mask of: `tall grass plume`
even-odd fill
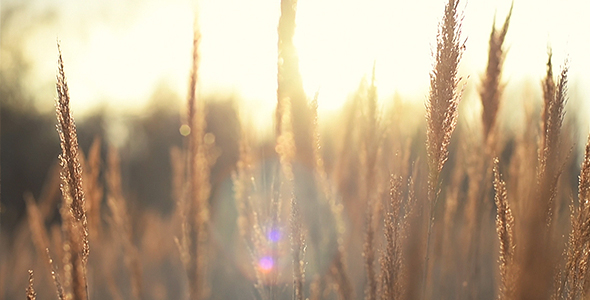
[[[464,42],[461,37],[461,30],[462,18],[458,10],[459,0],[449,0],[445,6],[444,14],[438,28],[436,48],[434,55],[434,65],[430,75],[430,90],[426,106],[426,120],[427,124],[426,139],[429,172],[428,179],[428,203],[430,210],[427,232],[427,242],[424,266],[423,291],[423,298],[426,289],[425,285],[429,275],[429,257],[432,229],[434,221],[434,214],[438,193],[439,177],[444,165],[448,158],[449,152],[448,148],[451,140],[452,134],[457,124],[458,116],[458,107],[461,97],[461,92],[458,88],[460,80],[458,76],[458,68],[464,49]]]
[[[495,195],[494,199],[497,211],[496,220],[496,230],[498,235],[500,248],[499,255],[499,265],[501,281],[499,289],[499,299],[513,299],[514,293],[515,265],[514,266],[515,238],[514,232],[515,220],[508,202],[506,184],[502,179],[499,170],[499,161],[496,157],[494,160],[494,185]]]
[[[82,168],[80,162],[76,127],[70,107],[70,98],[64,70],[64,66],[60,47],[58,42],[58,50],[59,54],[58,62],[56,113],[58,122],[57,129],[60,139],[62,152],[59,157],[62,169],[61,174],[61,187],[63,202],[61,209],[62,227],[66,239],[64,247],[66,265],[63,269],[71,271],[66,273],[65,285],[73,299],[78,300],[87,299],[86,265],[89,253],[88,226],[85,208],[85,197],[82,182]]]

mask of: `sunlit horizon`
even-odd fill
[[[195,2],[183,0],[167,1],[153,0],[134,5],[108,1],[88,8],[65,0],[54,6],[42,0],[32,1],[32,10],[54,9],[55,15],[47,25],[32,29],[24,38],[25,52],[33,67],[29,79],[41,110],[53,109],[53,86],[56,62],[56,38],[61,41],[74,111],[83,116],[100,107],[106,107],[113,111],[137,111],[146,106],[155,89],[166,85],[181,101],[175,104],[182,108],[186,94],[191,57],[193,23],[196,19],[202,34],[198,92],[201,97],[239,98],[240,109],[250,116],[258,126],[270,125],[276,103],[277,45],[277,26],[281,2],[268,0],[244,1],[224,0]],[[358,87],[363,77],[370,77],[374,62],[380,102],[384,105],[396,95],[407,101],[424,101],[428,90],[431,54],[444,1],[351,1],[322,0],[318,1],[299,1],[295,39],[305,91],[310,98],[319,91],[319,111],[336,112]],[[582,13],[584,5],[582,1],[522,1],[515,1],[512,20],[506,43],[508,50],[503,77],[508,87],[526,81],[539,81],[544,75],[548,44],[553,48],[555,66],[560,66],[567,56],[571,66],[570,80],[584,94],[589,93],[590,79],[590,37],[582,28],[590,28],[590,22]],[[487,43],[495,13],[497,25],[501,24],[509,9],[511,0],[482,2],[470,1],[459,4],[464,8],[463,36],[468,39],[460,70],[468,89],[476,89],[487,63]]]

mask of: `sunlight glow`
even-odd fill
[[[62,43],[67,74],[75,111],[83,112],[104,105],[117,110],[136,110],[146,104],[158,84],[167,84],[183,102],[186,96],[191,59],[192,31],[195,15],[202,33],[198,91],[201,96],[237,97],[241,99],[240,108],[254,127],[269,126],[276,105],[277,71],[277,27],[281,1],[271,0],[238,1],[234,0],[200,1],[196,4],[188,0],[147,0],[137,7],[110,0],[87,9],[79,5],[60,5],[54,7],[59,18],[53,25],[40,27],[27,36],[26,53],[34,59],[35,76],[29,81],[47,108],[53,108],[53,101],[46,96],[54,90],[56,33]],[[431,53],[435,40],[437,23],[445,1],[317,0],[298,2],[295,42],[298,49],[301,73],[305,90],[309,97],[320,91],[318,103],[320,112],[333,111],[341,107],[349,95],[357,89],[362,78],[368,78],[375,61],[380,103],[388,103],[396,93],[405,101],[424,101],[428,92]],[[590,37],[583,28],[590,28],[590,19],[584,16],[584,1],[544,1],[520,0],[516,2],[506,44],[509,48],[504,71],[504,81],[517,84],[524,78],[537,82],[543,75],[548,43],[553,47],[556,67],[569,55],[571,62],[571,82],[579,84],[581,93],[590,93]],[[467,48],[461,64],[461,73],[470,90],[475,91],[486,66],[489,34],[495,11],[500,25],[512,0],[496,0],[480,2],[461,2],[465,10],[463,36],[467,38]]]
[[[300,65],[307,94],[311,95],[320,88],[319,108],[326,110],[338,109],[352,92],[357,88],[363,77],[370,77],[373,63],[376,62],[376,78],[379,83],[378,90],[381,96],[392,96],[395,90],[409,94],[423,91],[428,81],[430,46],[427,37],[432,34],[436,24],[434,17],[439,5],[428,6],[410,1],[397,2],[389,1],[350,1],[325,0],[310,2],[299,2],[296,42],[300,56]],[[409,30],[404,30],[410,23],[420,24]]]

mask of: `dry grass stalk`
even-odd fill
[[[239,145],[239,159],[236,166],[237,168],[236,172],[232,174],[233,187],[234,191],[234,196],[238,213],[237,226],[243,240],[247,243],[249,242],[248,231],[253,226],[250,214],[255,214],[250,199],[252,191],[253,165],[253,157],[251,150],[250,142],[246,132],[242,132],[241,139]]]
[[[37,254],[47,265],[49,271],[50,269],[52,276],[55,279],[54,271],[54,267],[49,256],[50,239],[45,225],[43,216],[40,209],[37,205],[31,193],[26,193],[24,196],[27,207],[27,217],[34,244],[36,248]],[[58,290],[61,289],[61,284],[59,280],[54,280],[55,283]],[[46,254],[48,259],[43,259]]]
[[[276,122],[276,137],[282,133],[281,127],[283,123],[281,119],[284,114],[284,100],[289,97],[292,126],[291,129],[294,135],[294,140],[297,147],[297,160],[310,166],[313,166],[313,154],[312,119],[307,96],[304,90],[302,78],[300,73],[298,53],[293,40],[295,32],[297,7],[297,0],[281,0],[281,13],[278,24],[278,43],[277,48],[278,52],[277,63],[277,95]]]
[[[47,261],[51,260],[49,254],[49,249],[52,249],[52,253],[54,253],[54,257],[58,257],[57,265],[55,265],[56,271],[61,265],[62,269],[59,274],[63,278],[65,278],[63,267],[63,259],[65,255],[64,252],[64,238],[61,224],[55,224],[50,227],[49,231],[50,235],[51,245],[47,250],[46,248],[47,256]],[[52,270],[54,269],[52,266]]]
[[[438,183],[440,173],[448,157],[448,147],[450,143],[452,134],[456,126],[458,117],[458,106],[461,96],[458,86],[460,79],[457,75],[458,67],[464,48],[464,43],[461,39],[461,20],[458,9],[459,0],[449,0],[445,7],[443,18],[439,25],[437,37],[437,47],[434,59],[434,66],[430,76],[430,90],[426,108],[427,134],[427,148],[429,172],[428,181],[428,196],[430,211],[424,269],[423,288],[423,298],[425,295],[426,283],[429,271],[429,257],[432,228],[434,221],[434,211],[438,194]]]
[[[466,251],[469,247],[454,247],[459,243],[463,243],[459,240],[469,235],[460,235],[456,233],[457,229],[462,229],[458,225],[465,221],[459,213],[460,204],[464,201],[466,193],[463,190],[463,183],[467,177],[465,168],[461,162],[457,160],[450,176],[448,189],[444,201],[444,213],[441,224],[440,251],[435,259],[440,259],[443,263],[442,267],[439,273],[442,291],[452,291],[457,285],[462,274],[460,264],[462,259],[464,259]],[[460,147],[456,157],[464,157],[464,151],[466,147]]]
[[[295,197],[292,197],[291,202],[291,215],[290,219],[291,229],[291,242],[293,261],[293,266],[294,294],[293,299],[300,300],[305,300],[304,292],[305,272],[305,263],[304,258],[306,245],[305,242],[305,235],[302,226],[302,221],[297,202]]]
[[[292,127],[291,103],[289,98],[284,98],[282,103],[283,105],[282,110],[283,114],[281,118],[282,123],[281,128],[281,133],[277,139],[276,150],[279,157],[281,169],[281,183],[280,199],[290,199],[290,221],[291,251],[293,267],[293,294],[294,299],[301,300],[305,299],[303,290],[304,280],[304,270],[305,236],[302,226],[302,222],[298,206],[297,200],[294,193],[294,176],[292,164],[294,160],[296,152],[295,142]]]
[[[139,252],[133,241],[131,223],[122,191],[121,184],[120,159],[116,149],[110,146],[108,154],[108,164],[107,183],[109,192],[107,200],[107,203],[112,215],[113,229],[121,238],[125,253],[124,258],[125,263],[130,272],[132,296],[136,299],[142,299],[142,270]]]
[[[196,99],[196,90],[199,58],[198,49],[200,38],[200,32],[195,29],[193,43],[193,62],[190,76],[187,123],[190,129],[187,145],[187,169],[186,180],[187,192],[185,206],[186,212],[183,228],[181,251],[189,282],[190,298],[194,300],[204,297],[206,287],[204,277],[205,262],[203,258],[203,244],[206,239],[205,227],[209,217],[208,200],[210,192],[209,169],[214,160],[209,153],[212,143],[206,143],[204,138],[206,129],[204,104]]]
[[[531,207],[525,211],[526,216],[524,222],[524,247],[518,258],[519,270],[524,276],[518,276],[516,284],[516,297],[523,298],[538,299],[547,294],[554,277],[554,270],[552,266],[555,262],[555,245],[551,242],[550,231],[553,225],[552,214],[552,208],[557,192],[558,180],[563,169],[559,152],[560,146],[560,133],[564,115],[564,108],[567,97],[567,81],[568,65],[566,61],[555,85],[553,84],[550,58],[547,67],[547,75],[544,82],[544,89],[545,103],[541,136],[541,144],[536,182],[536,189],[528,203]]]
[[[316,94],[310,105],[310,109],[313,122],[312,126],[313,130],[314,160],[314,167],[316,175],[316,180],[317,184],[321,189],[328,202],[329,205],[336,224],[336,229],[338,233],[338,238],[340,245],[342,242],[342,235],[344,234],[345,228],[344,222],[342,219],[342,204],[337,202],[336,198],[333,194],[329,181],[321,151],[322,150],[320,133],[319,128],[318,115],[317,111],[318,107],[318,94]]]
[[[62,169],[61,174],[62,184],[61,189],[66,206],[76,222],[81,225],[83,234],[82,239],[84,243],[83,252],[84,261],[86,261],[89,252],[88,239],[88,232],[85,208],[85,198],[82,183],[82,168],[79,159],[77,134],[76,127],[70,108],[70,100],[68,88],[66,80],[61,52],[58,45],[59,56],[58,60],[57,91],[56,111],[58,124],[57,127],[61,143],[62,153],[60,156],[60,162]]]
[[[541,138],[542,138],[541,142],[540,149],[545,149],[547,143],[546,138],[547,140],[546,134],[548,130],[549,118],[549,109],[553,101],[554,103],[555,91],[555,84],[553,76],[552,57],[552,51],[550,48],[548,51],[548,59],[546,67],[546,75],[542,83],[543,93],[543,109],[541,117]]]
[[[193,135],[192,134],[195,128],[193,128],[195,120],[197,105],[196,95],[196,91],[198,78],[199,56],[200,32],[196,29],[194,29],[193,36],[193,43],[192,62],[189,79],[189,87],[187,99],[188,99],[187,105],[188,105],[187,117],[186,121],[189,129],[189,135]]]
[[[427,135],[427,149],[430,172],[429,176],[430,184],[430,196],[432,200],[435,196],[438,177],[448,157],[448,148],[452,134],[456,126],[458,117],[458,106],[461,95],[457,88],[460,80],[457,75],[459,62],[464,48],[464,43],[461,39],[461,22],[458,10],[459,0],[449,0],[445,7],[445,13],[439,26],[437,38],[437,49],[435,55],[434,67],[430,75],[430,93],[426,103]]]
[[[288,229],[283,227],[283,204],[285,201],[290,206],[293,195],[294,181],[291,162],[296,152],[292,133],[286,133],[280,135],[277,139],[275,146],[275,151],[278,155],[279,159],[279,168],[276,172],[272,181],[269,194],[270,200],[270,206],[267,213],[259,216],[255,214],[253,219],[257,222],[266,222],[266,224],[262,223],[258,223],[254,227],[255,245],[255,249],[270,249],[271,253],[270,258],[275,264],[281,260],[281,256],[278,252],[286,253],[289,249],[290,243],[285,248],[285,243],[273,242],[268,239],[266,233],[270,230],[283,230],[291,236],[290,228]],[[265,275],[264,282],[269,286],[267,295],[272,299],[276,299],[277,295],[276,290],[271,287],[278,284],[280,273],[278,268],[273,267],[269,273]],[[285,116],[291,116],[290,111],[290,106],[287,98],[286,111],[282,118],[283,121],[282,130],[285,130],[284,126],[292,124],[284,121]],[[256,259],[261,258],[258,255]]]
[[[321,147],[319,125],[317,112],[318,104],[318,95],[317,92],[310,106],[313,123],[312,127],[313,129],[314,163],[317,186],[321,188],[324,195],[328,202],[334,220],[337,233],[337,239],[338,247],[336,256],[331,267],[331,274],[336,284],[339,297],[346,300],[354,298],[354,292],[345,262],[345,251],[343,247],[343,238],[345,227],[342,217],[342,207],[341,203],[337,203],[337,199],[333,194],[330,186],[321,153]]]
[[[590,258],[590,157],[590,135],[586,146],[584,159],[582,163],[579,181],[579,189],[578,196],[579,206],[575,210],[572,205],[572,214],[571,218],[572,226],[571,232],[569,238],[569,244],[567,250],[567,258],[562,282],[558,288],[555,299],[565,295],[564,299],[582,299],[588,294],[587,289],[590,279],[588,275]]]
[[[560,132],[563,122],[565,111],[564,111],[567,98],[567,84],[568,80],[567,76],[569,67],[566,61],[558,78],[558,82],[552,86],[553,81],[552,76],[551,53],[549,53],[549,58],[547,66],[547,74],[544,83],[544,100],[542,134],[542,142],[540,150],[539,175],[538,179],[543,200],[544,210],[544,216],[546,220],[550,221],[551,215],[551,210],[557,189],[557,181],[561,171],[559,167]]]
[[[515,249],[514,232],[514,218],[508,202],[506,184],[502,179],[498,167],[499,161],[497,157],[494,160],[494,177],[495,201],[497,209],[496,224],[496,230],[498,235],[500,247],[499,258],[499,264],[501,281],[501,285],[499,291],[499,299],[512,299],[514,296],[514,288],[513,284],[514,278],[514,253]]]
[[[464,138],[462,147],[465,152],[466,162],[466,176],[469,182],[466,195],[467,197],[467,203],[465,207],[464,216],[466,220],[465,226],[468,231],[467,239],[469,274],[467,275],[469,279],[469,293],[471,298],[481,298],[480,290],[481,278],[486,274],[482,274],[480,259],[485,250],[481,248],[482,242],[482,231],[484,216],[491,212],[489,205],[491,203],[490,194],[492,189],[493,175],[491,161],[495,137],[489,137],[486,144],[481,144],[480,140],[475,138],[477,133],[473,132]]]
[[[242,131],[241,139],[239,145],[239,158],[236,172],[232,174],[232,178],[234,191],[234,197],[238,213],[237,224],[240,235],[247,248],[250,253],[252,266],[256,280],[255,286],[261,298],[265,300],[271,298],[272,292],[265,290],[265,285],[274,284],[276,280],[274,272],[276,270],[271,270],[271,274],[265,274],[259,264],[259,259],[264,256],[267,242],[259,221],[259,215],[253,203],[252,199],[256,185],[254,178],[254,159],[248,134]],[[273,263],[277,264],[276,257],[273,257]],[[277,220],[274,224],[278,223]]]
[[[542,119],[542,133],[541,156],[541,167],[548,168],[547,164],[553,159],[557,157],[560,130],[562,126],[565,112],[565,105],[567,101],[567,92],[568,74],[569,66],[567,60],[564,64],[560,73],[556,84],[553,83],[553,76],[551,59],[552,55],[550,51],[547,66],[547,72],[543,87],[544,97],[544,103]]]
[[[89,253],[88,226],[85,209],[85,200],[82,182],[82,168],[80,163],[76,128],[70,108],[70,98],[63,65],[61,50],[58,43],[59,56],[58,61],[56,112],[58,124],[57,129],[60,139],[62,151],[60,155],[61,175],[61,187],[63,202],[60,212],[62,217],[62,226],[66,239],[64,244],[66,277],[65,285],[71,292],[74,300],[87,299],[86,265]]]
[[[403,265],[400,225],[400,211],[402,208],[402,178],[391,176],[390,183],[390,203],[385,220],[385,227],[384,231],[386,246],[385,250],[380,259],[381,268],[380,281],[380,297],[382,300],[391,299],[400,299],[403,295]]]
[[[361,105],[359,97],[356,97],[349,103],[350,107],[346,108],[344,112],[345,116],[343,117],[344,123],[343,135],[337,155],[337,161],[334,172],[338,185],[338,190],[346,190],[351,181],[351,170],[353,166],[353,160],[358,159],[355,151],[351,151],[351,145],[358,145],[356,138],[356,133],[360,127],[358,123],[358,119],[357,115],[360,110],[360,105]],[[353,222],[356,224],[359,222]],[[353,148],[356,150],[357,147]]]
[[[482,105],[482,115],[484,135],[484,140],[488,140],[492,131],[495,126],[500,103],[501,95],[503,91],[503,86],[500,82],[502,71],[502,67],[506,53],[503,48],[503,44],[507,33],[513,8],[513,3],[501,29],[499,31],[495,26],[495,17],[489,41],[489,45],[488,62],[485,76],[482,81],[482,85],[480,94]]]
[[[363,250],[363,255],[367,280],[365,288],[365,300],[376,300],[377,296],[377,281],[375,267],[375,229],[373,223],[374,211],[373,207],[369,201],[367,209],[366,230],[365,234],[365,238]]]
[[[276,129],[276,135],[279,136],[282,131],[282,118],[284,114],[284,105],[283,100],[289,96],[287,86],[288,88],[288,78],[292,73],[287,69],[291,63],[292,53],[294,48],[293,39],[295,31],[296,8],[296,1],[288,0],[281,0],[281,13],[278,26],[278,55],[277,64],[278,72],[277,81],[278,85],[277,90],[277,105],[275,115]]]
[[[556,168],[558,161],[559,153],[560,133],[565,113],[565,105],[567,101],[567,95],[568,71],[569,69],[568,62],[566,61],[559,75],[557,83],[555,84],[552,77],[553,76],[551,58],[551,53],[550,51],[547,66],[547,72],[543,87],[544,95],[544,103],[542,119],[542,126],[539,169],[540,174],[538,178],[549,177],[558,170]]]
[[[362,125],[364,126],[361,153],[361,162],[364,174],[361,189],[361,197],[363,197],[366,203],[366,228],[363,254],[367,279],[367,283],[365,287],[365,299],[370,300],[376,300],[378,284],[375,268],[376,249],[375,242],[376,220],[375,216],[376,204],[375,202],[378,188],[376,181],[378,182],[376,165],[378,158],[379,149],[381,146],[379,132],[379,122],[377,114],[377,94],[375,76],[375,63],[373,66],[371,82],[361,108],[363,112],[362,119]]]
[[[529,196],[536,188],[536,174],[531,174],[530,170],[536,170],[538,161],[538,140],[540,127],[538,123],[538,119],[533,116],[531,101],[526,101],[525,112],[525,129],[515,138],[516,148],[511,160],[508,174],[511,175],[507,185],[511,187],[509,191],[509,198],[513,200],[513,209],[516,215],[520,215],[523,210]]]
[[[36,248],[38,256],[44,255],[45,249],[49,247],[50,244],[48,235],[43,216],[33,197],[32,193],[25,193],[24,196],[27,208],[27,217],[29,225],[30,230],[32,234],[34,244]]]
[[[66,298],[76,300],[87,299],[87,290],[86,273],[84,261],[82,254],[83,252],[83,243],[79,235],[77,230],[72,230],[74,228],[73,220],[67,220],[68,216],[67,213],[62,212],[62,218],[65,214],[66,221],[63,222],[62,231],[64,232],[65,238],[63,246],[64,258],[64,273],[65,277],[64,281],[64,285],[66,292]]]
[[[268,279],[259,265],[259,260],[264,254],[266,239],[260,224],[258,212],[254,206],[252,199],[256,184],[254,180],[254,158],[251,147],[250,140],[248,133],[243,130],[239,146],[239,159],[236,166],[237,170],[232,175],[234,194],[234,198],[236,202],[236,207],[238,212],[237,225],[241,238],[249,250],[256,279],[255,287],[262,299],[268,299],[272,296],[266,290],[264,286],[277,278],[272,278]],[[276,265],[276,261],[274,257],[273,261]]]
[[[333,278],[334,278],[337,285],[337,289],[340,299],[347,300],[354,299],[355,297],[353,286],[351,282],[350,277],[348,274],[348,269],[345,264],[344,251],[339,251],[335,254],[338,256],[334,259],[334,263],[331,267],[330,271]]]
[[[28,271],[29,275],[29,284],[26,290],[26,292],[27,300],[35,300],[37,295],[34,289],[33,285],[34,281],[33,274],[33,270],[30,270]]]
[[[296,24],[297,0],[281,0],[281,13],[278,25],[278,52],[277,65],[278,69],[277,84],[278,82],[277,91],[276,126],[276,136],[280,135],[282,131],[281,127],[283,123],[281,119],[284,114],[284,109],[285,105],[283,102],[285,98],[290,98],[291,106],[290,111],[302,118],[300,110],[303,105],[307,106],[306,99],[299,70],[299,60],[293,40]],[[293,123],[293,127],[300,125],[303,120],[292,119]],[[293,128],[293,130],[298,130],[299,128]],[[309,124],[305,128],[309,129]]]
[[[362,145],[362,149],[361,162],[364,168],[365,175],[364,180],[364,191],[363,196],[369,204],[369,199],[374,192],[376,177],[376,165],[378,158],[378,154],[382,140],[380,134],[379,118],[377,108],[377,93],[375,73],[375,64],[373,66],[371,82],[367,89],[367,94],[362,97],[363,102],[360,107],[362,111],[362,122],[363,130],[362,131],[363,137],[361,141]]]
[[[55,285],[56,289],[57,296],[59,300],[66,300],[65,295],[58,271],[54,264],[50,254],[49,248],[46,248],[45,250],[48,262],[51,267],[51,275]]]
[[[372,172],[377,159],[376,153],[379,148],[378,145],[380,141],[379,136],[379,118],[377,108],[377,92],[375,71],[376,67],[375,61],[372,70],[371,82],[368,88],[365,104],[360,107],[363,111],[364,131],[365,137],[364,144],[365,150],[367,153],[367,172]]]

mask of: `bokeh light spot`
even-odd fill
[[[184,136],[188,136],[190,134],[191,130],[189,126],[185,124],[183,124],[179,129],[181,135]]]
[[[262,257],[259,261],[259,266],[260,270],[264,273],[267,273],[271,271],[274,266],[274,262],[272,258],[273,257],[264,256],[266,257]]]
[[[204,142],[209,145],[211,145],[215,143],[215,135],[212,133],[206,133],[204,137]]]

